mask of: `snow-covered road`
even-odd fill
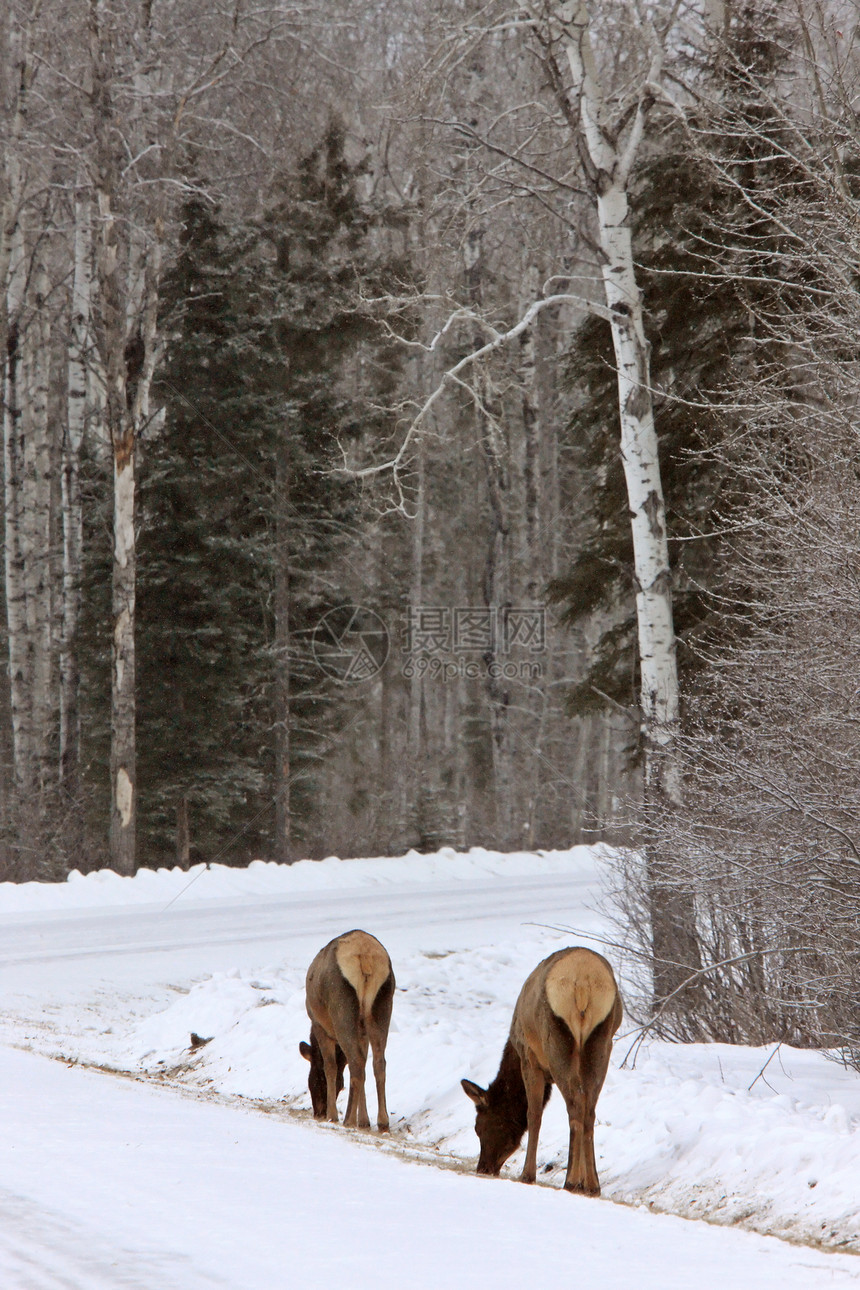
[[[285,944],[315,947],[347,926],[371,923],[393,946],[406,937],[411,947],[417,922],[427,947],[450,940],[449,928],[461,925],[479,929],[482,940],[494,928],[505,931],[528,921],[551,923],[583,912],[584,899],[592,895],[595,887],[579,874],[458,883],[454,889],[440,890],[438,884],[326,893],[303,893],[291,898],[248,901],[211,901],[199,904],[112,910],[108,918],[103,911],[93,915],[19,915],[5,917],[0,970],[26,968],[19,979],[25,986],[32,966],[104,955],[115,956],[202,951],[198,956],[202,970],[211,966],[212,950],[252,945],[251,959],[258,961],[261,949],[281,953]],[[93,979],[100,973],[94,966]]]
[[[558,1191],[566,1148],[565,1110],[557,1097],[549,1105],[540,1147],[541,1187],[475,1177],[471,1108],[458,1086],[461,1074],[485,1081],[494,1072],[518,987],[530,967],[553,948],[607,928],[596,905],[601,866],[595,855],[582,850],[545,857],[442,856],[181,874],[101,875],[57,887],[0,888],[0,1286],[4,1290],[204,1290],[255,1290],[342,1285],[352,1290],[453,1290],[589,1283],[608,1288],[816,1287],[860,1284],[860,1259],[648,1211],[652,1205],[855,1247],[860,1209],[860,1080],[814,1054],[781,1051],[758,1079],[768,1051],[650,1045],[633,1072],[613,1064],[599,1108],[598,1155],[605,1196],[628,1204],[583,1200]],[[307,1033],[302,981],[309,958],[331,936],[358,924],[380,935],[392,953],[399,984],[389,1051],[389,1101],[394,1126],[389,1144],[311,1122],[298,1039]],[[133,1081],[70,1063],[102,1064],[137,1075]],[[212,1039],[202,1050],[188,1051],[191,1030]],[[552,929],[576,926],[576,937]]]

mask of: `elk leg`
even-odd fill
[[[392,1010],[394,987],[393,975],[381,987],[374,1002],[368,1024],[368,1034],[373,1054],[373,1067],[377,1096],[377,1126],[380,1131],[387,1131],[389,1127],[389,1118],[386,1101],[386,1068],[385,1051]]]
[[[344,1121],[346,1127],[370,1128],[370,1123],[366,1105],[365,1082],[365,1074],[367,1054],[367,1044],[366,1039],[363,1044],[359,1041],[351,1045],[347,1055],[350,1079],[347,1110]]]
[[[594,1146],[594,1131],[597,1100],[604,1083],[610,1058],[612,1031],[604,1022],[594,1033],[586,1045],[583,1061],[583,1076],[585,1088],[585,1110],[583,1148],[583,1173],[585,1194],[600,1196],[600,1185],[596,1165]]]
[[[338,1115],[336,1102],[337,1096],[337,1042],[317,1026],[316,1035],[322,1056],[326,1081],[326,1118],[333,1123],[338,1123]]]
[[[576,1082],[568,1088],[566,1097],[570,1130],[568,1165],[564,1188],[570,1191],[591,1194],[586,1181],[585,1138],[585,1095],[581,1086]]]
[[[389,1129],[389,1119],[386,1102],[385,1082],[386,1072],[385,1047],[385,1037],[379,1035],[374,1029],[371,1033],[371,1043],[373,1055],[373,1069],[376,1086],[378,1111],[377,1122],[378,1129],[382,1132]]]
[[[570,1131],[567,1169],[564,1187],[568,1191],[589,1193],[586,1178],[585,1142],[587,1106],[589,1100],[586,1090],[586,1082],[590,1088],[587,1047],[585,1053],[581,1052],[574,1041],[568,1053],[564,1075],[557,1079],[566,1103]]]
[[[537,1165],[537,1151],[539,1135],[543,1112],[547,1080],[544,1071],[528,1059],[521,1059],[522,1074],[527,1098],[527,1130],[528,1134],[526,1156],[521,1178],[524,1183],[534,1183],[536,1179]]]
[[[600,1185],[596,1167],[594,1144],[595,1106],[593,1106],[587,1111],[585,1119],[583,1148],[585,1185],[584,1190],[587,1195],[600,1196]]]

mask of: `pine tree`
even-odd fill
[[[141,825],[144,863],[175,853],[181,862],[202,858],[240,862],[262,853],[288,859],[311,827],[317,798],[315,768],[328,749],[348,693],[314,663],[310,643],[322,615],[345,600],[343,554],[361,547],[362,517],[356,485],[336,474],[342,443],[375,423],[355,375],[360,359],[371,359],[376,402],[396,378],[382,333],[359,299],[398,271],[377,247],[375,215],[359,199],[360,168],[346,163],[343,130],[332,125],[321,144],[277,184],[263,219],[230,229],[218,211],[197,198],[186,207],[181,251],[165,290],[177,318],[159,381],[166,422],[146,447],[142,477],[140,700]]]
[[[246,245],[229,235],[215,210],[200,199],[186,206],[180,255],[166,285],[166,299],[181,312],[158,382],[166,413],[164,429],[144,446],[141,494],[139,702],[142,859],[164,858],[174,844],[180,860],[188,860],[188,810],[195,820],[195,853],[211,857],[259,804],[267,781],[264,690],[270,567],[268,505],[272,489],[267,399],[260,393],[253,337],[243,313],[250,282]],[[260,844],[260,824],[243,841]]]

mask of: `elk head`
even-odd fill
[[[326,1113],[326,1079],[322,1055],[318,1044],[312,1033],[310,1044],[304,1041],[299,1042],[299,1052],[310,1064],[308,1079],[308,1086],[311,1098],[314,1119],[323,1119]],[[337,1054],[337,1081],[336,1090],[338,1094],[344,1089],[344,1073],[346,1062],[346,1055],[338,1045]]]
[[[499,1075],[487,1090],[467,1079],[460,1081],[464,1091],[476,1106],[475,1132],[479,1139],[480,1151],[477,1169],[478,1174],[497,1176],[504,1164],[517,1149],[525,1132],[527,1121],[527,1104],[521,1078],[517,1069],[518,1060],[509,1043],[504,1052]]]

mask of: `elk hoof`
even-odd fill
[[[577,1194],[592,1197],[600,1197],[600,1188],[598,1184],[596,1187],[589,1186],[584,1183],[573,1183],[566,1181],[564,1185],[564,1190]]]
[[[536,1180],[536,1173],[532,1171],[527,1172],[524,1170],[521,1176],[521,1182],[528,1184],[534,1184]]]

